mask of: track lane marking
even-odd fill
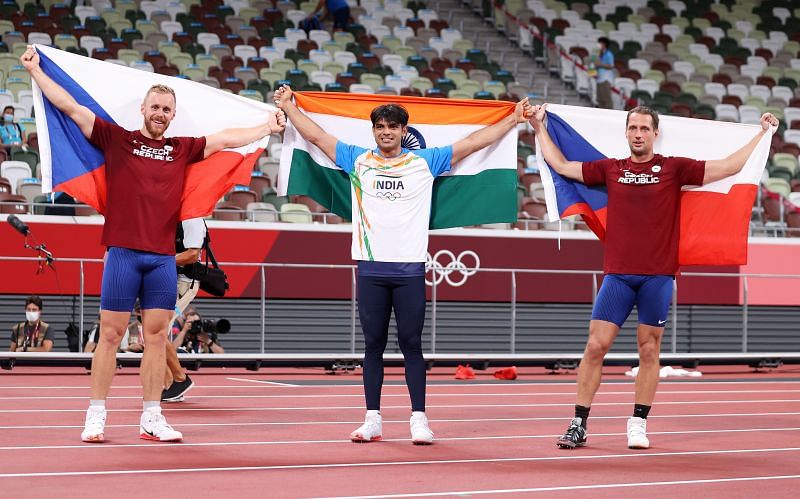
[[[209,399],[219,398],[224,399],[234,398],[251,399],[270,399],[295,398],[299,399],[310,398],[363,398],[363,393],[345,394],[278,394],[256,395],[197,395],[193,393],[191,398],[196,399],[204,398]],[[437,397],[528,397],[575,396],[575,391],[567,392],[531,392],[481,393],[427,393],[426,398]],[[789,394],[800,393],[800,389],[792,390],[697,390],[675,391],[661,391],[657,393],[661,396],[674,394],[679,395],[699,395],[722,394],[726,395],[741,394],[749,394],[784,393]],[[87,399],[85,395],[46,395],[42,396],[0,396],[0,400],[64,400]],[[617,391],[609,392],[597,392],[597,397],[612,395],[632,395],[634,391]],[[110,396],[106,399],[128,400],[126,399],[139,400],[141,396]],[[407,392],[397,394],[382,394],[382,398],[408,398]],[[298,385],[281,384],[281,386],[292,387],[297,387]],[[275,383],[263,381],[258,383]]]
[[[428,493],[417,493],[359,496],[338,496],[318,499],[380,499],[443,496],[453,496],[499,494],[513,494],[537,492],[549,492],[583,490],[651,486],[667,486],[734,482],[799,479],[800,475],[782,475],[778,476],[765,476],[745,477],[689,480],[653,482],[642,482],[564,486],[509,489],[479,490],[460,491],[456,492],[451,491]]]
[[[243,411],[247,412],[256,411],[297,411],[320,410],[364,410],[363,404],[358,406],[321,406],[299,407],[250,407],[228,408],[200,408],[186,407],[173,409],[165,407],[164,410],[175,411]],[[538,403],[536,404],[464,404],[436,405],[426,404],[426,408],[460,408],[469,409],[492,408],[559,407],[574,407],[574,403]],[[771,403],[792,404],[800,403],[800,399],[760,399],[758,400],[722,400],[700,401],[659,401],[657,405],[680,405],[735,404]],[[1,409],[0,414],[7,413],[38,413],[85,412],[86,409]],[[628,406],[631,402],[599,402],[591,404],[593,407],[600,406]],[[108,412],[141,412],[141,409],[108,409]],[[382,409],[408,409],[407,404],[397,406],[383,406]]]
[[[800,451],[800,447],[789,447],[785,448],[749,449],[714,450],[708,451],[650,452],[623,454],[554,456],[544,457],[492,458],[407,461],[360,462],[342,463],[310,464],[261,466],[218,467],[200,468],[165,468],[94,471],[1,473],[0,478],[24,478],[45,477],[123,475],[163,474],[205,472],[250,471],[320,469],[363,468],[401,466],[490,463],[562,461],[575,460],[573,461],[607,459],[634,459],[658,457],[688,456],[729,455],[737,454],[784,453]]]
[[[243,446],[274,445],[332,444],[342,444],[353,445],[349,439],[329,439],[327,440],[283,440],[261,441],[225,442],[204,442],[188,443],[184,442],[170,443],[114,444],[110,443],[96,444],[45,445],[39,446],[1,446],[0,450],[8,451],[21,450],[54,450],[77,449],[85,450],[104,449],[135,448],[188,447]],[[683,435],[727,433],[746,433],[782,431],[800,431],[800,427],[791,427],[789,428],[761,428],[698,430],[648,432],[648,435]],[[470,437],[437,437],[435,441],[468,441],[538,439],[556,439],[562,434],[529,435],[476,436]],[[626,432],[618,432],[614,433],[592,433],[591,437],[608,437],[625,436]],[[381,442],[408,442],[409,438],[383,438]]]
[[[242,422],[220,423],[176,423],[182,427],[189,427],[268,426],[302,426],[325,425],[360,425],[364,419],[348,421],[300,421],[286,422],[282,421],[270,422]],[[798,416],[800,412],[763,412],[761,413],[718,413],[696,414],[660,415],[650,415],[648,419],[666,419],[719,417],[753,417]],[[432,423],[461,423],[484,422],[523,422],[546,421],[569,421],[565,416],[556,416],[554,417],[502,418],[437,419],[428,419]],[[0,430],[29,429],[60,429],[83,428],[83,425],[19,425],[17,426],[0,426]],[[626,420],[631,416],[600,416],[594,415],[591,420]],[[138,424],[107,424],[105,428],[123,428],[138,427]],[[382,424],[408,424],[408,420],[390,420],[384,419]]]

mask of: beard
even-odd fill
[[[151,119],[147,119],[144,124],[146,129],[151,136],[157,138],[161,137],[166,131],[169,125],[169,121],[163,125],[163,129],[160,129]]]

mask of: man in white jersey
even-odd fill
[[[172,326],[197,295],[200,285],[199,281],[187,275],[187,269],[200,260],[201,252],[205,242],[207,231],[203,218],[192,218],[179,223],[177,228],[176,241],[176,262],[178,279],[177,284],[177,298],[174,315],[170,321],[168,334],[172,330]],[[193,387],[194,383],[181,367],[176,348],[171,341],[166,341],[166,356],[167,366],[161,400],[171,402],[179,402],[183,401],[185,393]]]
[[[500,140],[504,135],[531,116],[532,108],[527,99],[518,102],[513,113],[497,123],[475,132],[450,146],[409,151],[400,145],[407,132],[408,113],[401,105],[393,104],[379,106],[371,112],[372,131],[378,148],[371,150],[345,144],[323,130],[294,104],[291,89],[284,85],[275,92],[275,103],[286,115],[303,138],[317,147],[332,161],[349,175],[351,181],[353,230],[352,257],[358,261],[358,293],[359,315],[365,339],[363,375],[367,411],[364,424],[350,434],[352,442],[380,441],[382,434],[382,421],[380,413],[380,397],[383,378],[383,353],[387,344],[390,315],[394,308],[398,332],[398,341],[405,360],[405,375],[412,404],[411,435],[413,444],[431,444],[434,438],[425,413],[425,386],[426,370],[422,352],[422,334],[426,304],[424,276],[433,183],[435,177],[449,171],[451,167],[471,154]]]

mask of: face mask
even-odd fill
[[[4,120],[8,122],[12,122],[14,118],[14,115],[12,114],[4,114]]]
[[[26,319],[30,322],[34,322],[38,321],[40,314],[40,312],[36,311],[26,311]]]

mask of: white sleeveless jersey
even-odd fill
[[[452,147],[422,149],[411,151],[403,149],[400,155],[392,158],[383,158],[379,152],[338,142],[336,149],[336,165],[349,174],[351,183],[353,236],[352,241],[352,256],[353,260],[392,262],[426,262],[433,181],[435,177],[449,171],[452,157]]]

